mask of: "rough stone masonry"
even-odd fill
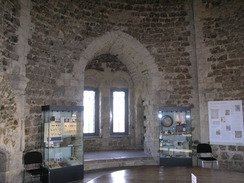
[[[20,182],[23,152],[36,149],[41,149],[42,122],[41,117],[41,105],[83,105],[83,90],[86,85],[99,86],[103,95],[100,106],[103,110],[100,120],[100,136],[96,138],[84,138],[84,150],[142,149],[159,161],[159,122],[157,118],[158,109],[162,106],[192,106],[193,151],[193,157],[195,165],[195,149],[197,142],[209,142],[207,102],[211,100],[244,100],[244,83],[243,16],[244,2],[240,0],[169,0],[125,0],[64,1],[52,0],[0,0],[0,134],[0,182]],[[108,135],[109,113],[109,102],[108,93],[111,86],[129,87],[129,136],[121,138],[113,138]],[[220,162],[220,168],[242,171],[244,166],[244,148],[234,144],[230,146],[220,145],[213,145],[214,152]]]

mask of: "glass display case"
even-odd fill
[[[83,106],[48,106],[42,106],[43,128],[43,151],[44,167],[46,171],[45,175],[47,175],[42,178],[42,182],[54,183],[58,182],[60,183],[73,181],[83,179],[83,172],[84,168],[83,163],[83,135],[82,124]]]
[[[191,107],[160,107],[158,116],[160,120],[160,134],[159,138],[160,150],[160,166],[192,166],[192,145],[191,122]]]

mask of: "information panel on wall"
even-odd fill
[[[218,144],[229,145],[227,144],[236,145],[244,145],[244,127],[243,118],[242,101],[240,100],[234,100],[230,101],[209,101],[208,103],[209,125],[209,129],[210,143],[213,144]]]

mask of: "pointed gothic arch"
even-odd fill
[[[136,39],[128,34],[120,31],[112,31],[108,32],[101,36],[93,39],[87,46],[85,50],[81,54],[80,61],[74,68],[76,69],[76,73],[81,77],[80,73],[84,74],[86,65],[89,61],[102,54],[109,54],[116,55],[119,60],[127,67],[132,78],[134,85],[134,99],[135,113],[138,113],[137,107],[138,107],[137,101],[143,102],[139,105],[147,106],[140,108],[146,111],[140,111],[140,113],[144,114],[144,120],[150,121],[154,125],[150,125],[150,129],[151,128],[157,127],[156,120],[152,115],[156,113],[157,107],[153,106],[149,106],[154,102],[149,102],[156,99],[154,96],[156,93],[157,88],[156,87],[160,85],[160,74],[157,66],[154,59],[144,45]],[[153,147],[155,144],[155,134],[151,134],[148,132],[152,131],[146,127],[144,147],[145,150],[154,156],[157,156],[157,151],[153,152],[155,148]],[[136,120],[142,120],[140,119],[135,119],[135,123],[140,123],[143,128],[143,122],[139,122]]]
[[[101,36],[93,39],[90,43],[88,43],[86,48],[81,54],[79,63],[74,67],[78,72],[74,73],[79,73],[84,72],[86,66],[88,62],[97,56],[102,54],[109,53],[113,55],[117,55],[119,60],[126,65],[134,82],[138,84],[139,83],[142,85],[148,85],[147,89],[148,88],[153,90],[160,78],[160,74],[157,66],[154,59],[150,53],[145,47],[145,46],[136,39],[128,34],[120,31],[112,31],[108,32]],[[152,91],[147,91],[150,95]]]

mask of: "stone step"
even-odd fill
[[[141,166],[158,165],[158,162],[157,162],[150,156],[146,154],[142,151],[99,151],[97,152],[86,152],[84,155],[84,170],[86,171],[90,170],[94,170],[106,168],[124,167],[137,166]]]
[[[124,167],[137,166],[145,166],[154,165],[158,165],[158,163],[151,157],[141,157],[137,158],[128,158],[116,159],[98,160],[94,160],[84,161],[84,171],[101,169],[106,168]]]

